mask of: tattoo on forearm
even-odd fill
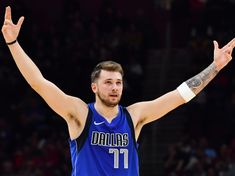
[[[214,63],[212,63],[212,64],[208,66],[208,67],[198,74],[190,79],[186,81],[186,83],[192,91],[196,94],[198,94],[212,79],[218,74],[218,70],[217,72],[216,67]]]

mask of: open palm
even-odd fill
[[[8,7],[6,7],[4,23],[2,27],[2,31],[4,38],[7,43],[11,42],[17,39],[19,32],[21,28],[22,24],[24,20],[24,17],[20,17],[17,23],[18,24],[14,24],[12,20],[11,13],[11,9],[9,5]]]

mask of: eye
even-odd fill
[[[115,83],[118,85],[122,85],[122,81],[119,81]]]
[[[113,83],[109,80],[108,80],[104,82],[106,83],[104,84],[109,84],[109,85]]]

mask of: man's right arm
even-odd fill
[[[79,113],[77,109],[79,105],[79,109],[83,108],[86,112],[87,106],[83,101],[78,98],[77,98],[67,95],[56,86],[56,85],[44,78],[37,66],[34,63],[27,55],[21,47],[18,42],[8,46],[16,64],[21,73],[30,86],[42,97],[53,110],[61,116],[67,121],[73,116],[78,115]]]
[[[38,68],[34,63],[23,50],[20,45],[16,40],[18,36],[20,29],[24,19],[23,17],[19,18],[17,25],[13,24],[11,17],[11,10],[9,6],[6,8],[4,24],[2,28],[2,32],[5,40],[9,48],[15,62],[18,68],[25,79],[29,84],[47,103],[55,112],[65,119],[68,124],[71,139],[77,136],[83,128],[86,120],[86,116],[88,112],[87,106],[81,99],[77,98],[67,95],[63,92],[55,85],[51,82],[45,79]],[[15,40],[17,42],[11,42]]]

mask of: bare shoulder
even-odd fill
[[[71,97],[70,95],[71,100],[75,106],[73,107],[75,108],[72,112],[68,114],[69,119],[74,118],[75,118],[81,122],[79,123],[85,123],[87,114],[88,114],[88,106],[84,101],[79,98],[75,97]]]
[[[88,113],[88,106],[84,101],[79,98],[75,97],[70,97],[72,102],[76,105],[74,107],[75,109],[66,115],[68,116],[65,118],[68,126],[70,138],[73,139],[79,137],[85,126],[86,121]]]
[[[144,125],[144,123],[141,117],[142,117],[141,113],[142,109],[141,111],[142,103],[140,102],[138,103],[136,103],[131,105],[127,107],[127,109],[131,116],[133,123],[135,131],[135,135],[136,139],[137,140],[140,134],[141,130]]]
[[[127,107],[127,111],[128,111],[132,119],[134,126],[136,127],[140,120],[141,115],[140,111],[141,103],[137,103],[133,104]]]

